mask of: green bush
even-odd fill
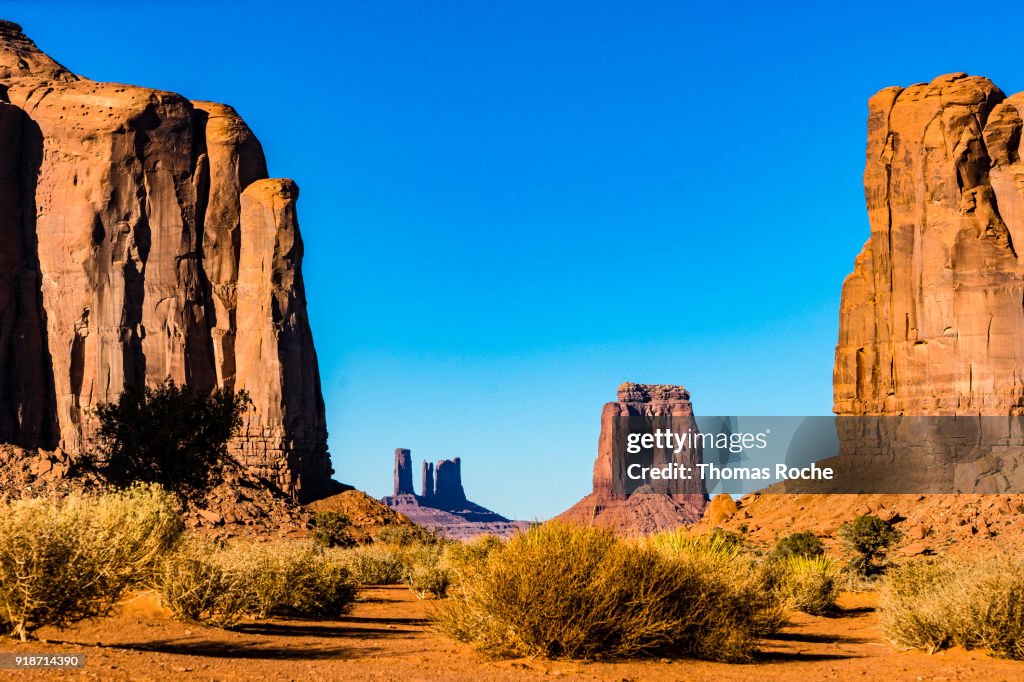
[[[93,497],[74,495],[56,502],[39,499],[21,500],[0,505],[0,628],[5,633],[26,639],[33,630],[45,625],[63,627],[78,621],[107,614],[130,587],[150,579],[153,567],[163,553],[177,541],[183,527],[172,498],[155,486],[136,486],[122,492]]]
[[[351,521],[348,515],[339,512],[326,511],[315,513],[311,538],[315,545],[325,548],[345,548],[354,546],[356,542],[350,531]]]
[[[342,551],[342,559],[356,582],[361,585],[393,585],[402,583],[405,576],[405,560],[404,553],[399,547],[378,544],[374,544]]]
[[[211,394],[200,393],[167,379],[157,387],[131,387],[125,390],[116,402],[99,404],[94,410],[98,421],[98,453],[99,465],[107,479],[116,485],[129,485],[135,482],[157,483],[187,499],[199,499],[219,480],[223,465],[228,458],[227,443],[241,426],[243,413],[250,399],[244,391],[237,394],[219,388]]]
[[[706,564],[646,543],[629,542],[597,529],[550,522],[516,535],[501,546],[493,546],[478,559],[466,561],[435,616],[438,627],[454,638],[476,644],[481,649],[495,655],[582,659],[613,658],[641,655],[686,656],[732,661],[750,659],[766,622],[765,611],[774,609],[752,585],[746,565],[734,575],[708,571]]]
[[[805,556],[794,554],[775,560],[781,573],[776,584],[776,588],[780,597],[788,607],[813,615],[826,615],[836,612],[842,577],[840,567],[832,560],[824,556]]]
[[[935,562],[912,562],[890,571],[884,579],[879,604],[881,628],[888,638],[898,645],[933,652],[955,644],[968,649],[986,649],[996,656],[1024,660],[1024,560],[1018,557],[982,556],[962,559],[941,559]]]
[[[844,523],[839,530],[839,534],[843,541],[844,547],[851,558],[850,565],[858,574],[866,576],[885,567],[879,564],[884,558],[888,548],[899,540],[901,534],[878,517],[870,514],[859,516],[852,521]]]
[[[812,533],[807,531],[802,531],[789,534],[778,539],[772,552],[772,557],[780,560],[795,556],[811,558],[823,555],[825,551],[824,543]]]

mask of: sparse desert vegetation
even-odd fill
[[[151,578],[155,564],[177,541],[184,527],[169,495],[156,486],[133,486],[127,490],[96,497],[74,495],[60,500],[28,499],[4,503],[0,509],[0,627],[5,633],[25,639],[37,628],[47,625],[62,627],[81,620],[108,614],[130,588]]]
[[[930,561],[915,561],[896,568],[885,577],[880,596],[880,622],[884,633],[897,645],[925,650],[930,653],[952,646],[986,650],[997,656],[1022,660],[1024,656],[1024,560],[1017,556],[985,555],[972,557],[946,558]]]
[[[177,620],[236,631],[258,621],[287,619],[338,621],[358,605],[360,592],[374,593],[387,584],[427,602],[425,613],[436,631],[494,657],[570,661],[692,658],[733,663],[752,661],[796,618],[842,616],[840,589],[861,564],[846,566],[825,552],[820,538],[806,532],[784,536],[768,547],[748,545],[742,534],[718,530],[701,534],[683,528],[638,539],[622,539],[606,531],[557,523],[540,524],[505,541],[488,535],[466,543],[447,540],[416,526],[383,529],[370,541],[350,547],[347,519],[321,515],[323,536],[312,526],[309,538],[266,541],[241,538],[218,539],[185,530],[180,514],[180,498],[153,484],[55,500],[34,499],[4,503],[0,525],[0,624],[6,634],[25,639],[44,626],[66,628],[84,620],[110,615],[125,596],[151,591]],[[915,560],[894,565],[868,587],[880,597],[880,630],[895,646],[931,652],[954,645],[1012,659],[1024,659],[1024,562],[1015,557]],[[878,543],[891,535],[869,520],[859,522],[875,570],[880,567]]]
[[[516,535],[504,544],[461,564],[448,597],[436,614],[438,626],[457,639],[475,644],[479,649],[495,655],[583,659],[624,657],[642,655],[686,656],[731,661],[750,660],[760,636],[782,624],[779,604],[759,587],[756,572],[739,558],[732,572],[707,570],[710,564],[726,561],[717,544],[709,552],[672,550],[672,542],[636,542],[619,539],[607,531],[550,522]]]

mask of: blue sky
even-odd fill
[[[828,415],[840,287],[868,233],[861,182],[867,97],[884,86],[924,81],[953,70],[988,76],[1008,93],[1024,89],[1024,62],[1010,27],[1022,26],[1024,8],[1011,2],[974,14],[961,3],[852,2],[846,8],[819,4],[598,2],[374,2],[336,4],[229,2],[130,3],[0,2],[0,17],[20,22],[41,47],[74,71],[96,79],[136,83],[232,104],[262,139],[272,175],[292,177],[301,185],[300,222],[306,244],[305,279],[320,362],[336,476],[377,496],[390,492],[392,451],[411,447],[415,459],[461,456],[469,497],[506,515],[539,519],[556,514],[588,492],[602,406],[623,380],[686,384],[699,414]]]

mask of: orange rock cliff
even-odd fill
[[[290,180],[269,178],[261,144],[232,108],[150,88],[98,82],[73,74],[38,49],[15,23],[0,23],[0,441],[74,451],[85,448],[95,425],[89,408],[116,398],[126,386],[157,383],[168,377],[201,390],[223,387],[248,390],[253,402],[232,448],[239,461],[298,500],[312,499],[328,491],[332,472],[327,450],[324,408],[301,271],[303,247],[296,216],[297,186]]]

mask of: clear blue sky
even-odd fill
[[[989,76],[1008,93],[1024,89],[1024,62],[1015,32],[1024,22],[1024,8],[1015,2],[976,12],[959,2],[860,2],[832,8],[818,3],[550,2],[391,2],[377,0],[337,4],[230,2],[126,3],[0,2],[0,16],[21,23],[41,47],[74,71],[96,79],[137,83],[234,105],[265,146],[272,175],[294,177],[301,187],[300,220],[306,244],[305,276],[338,478],[378,496],[390,492],[392,450],[409,446],[415,459],[460,456],[469,497],[506,515],[528,518],[553,516],[589,491],[601,409],[622,380],[685,384],[699,414],[828,414],[840,287],[868,233],[861,183],[867,97],[884,86],[923,81],[954,70]]]

